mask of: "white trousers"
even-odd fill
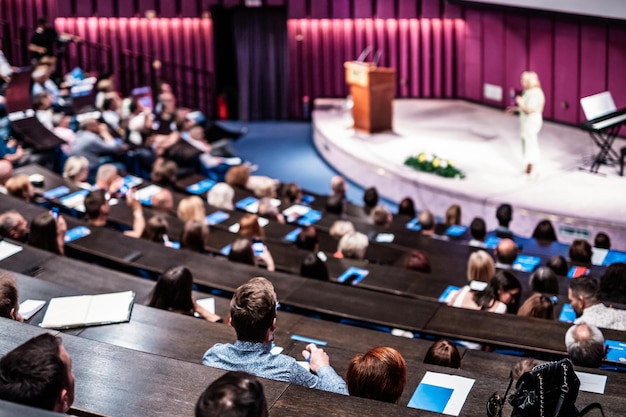
[[[523,155],[525,164],[536,164],[539,162],[540,154],[538,143],[538,135],[543,123],[543,121],[540,113],[531,113],[531,114],[520,115],[520,131],[522,142]]]

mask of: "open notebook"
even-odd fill
[[[132,291],[121,292],[95,295],[88,295],[64,297],[60,297],[51,299],[47,310],[43,320],[40,326],[46,328],[62,329],[125,322],[129,321],[136,294]]]

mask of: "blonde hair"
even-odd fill
[[[234,195],[234,191],[232,187],[225,183],[222,182],[215,184],[207,194],[207,201],[209,205],[222,209],[233,210],[234,208],[233,201]]]
[[[482,249],[471,254],[468,260],[467,271],[467,277],[468,281],[474,280],[488,283],[495,274],[495,265],[493,260],[489,254]]]
[[[89,163],[87,159],[83,156],[70,156],[67,160],[64,166],[63,174],[63,178],[68,179],[66,180],[74,181],[76,176],[85,170],[89,170]]]
[[[536,72],[532,71],[524,71],[522,74],[522,79],[528,82],[528,86],[529,88],[536,87],[541,87],[538,75]]]
[[[179,202],[177,210],[177,214],[178,218],[184,221],[193,220],[205,221],[206,213],[203,200],[197,196],[190,196],[183,199]]]
[[[258,223],[259,215],[247,213],[241,218],[239,222],[240,227],[239,232],[240,235],[255,238],[263,238],[264,236],[263,228]]]

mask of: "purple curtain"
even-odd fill
[[[288,60],[287,27],[287,16],[285,8],[256,8],[252,9],[235,9],[233,19],[233,25],[235,36],[239,91],[238,103],[240,120],[281,120],[287,118],[288,82],[287,64]]]

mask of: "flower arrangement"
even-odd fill
[[[450,161],[439,157],[433,154],[423,152],[415,156],[411,156],[406,159],[404,163],[406,165],[420,171],[425,172],[433,173],[446,178],[457,178],[461,179],[465,178],[465,174],[454,166],[454,164]]]

